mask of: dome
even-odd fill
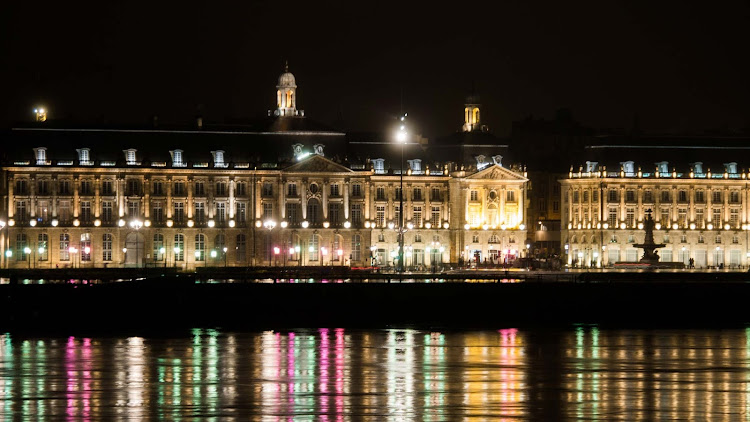
[[[280,75],[278,82],[278,86],[281,87],[296,87],[296,82],[295,78],[293,74],[288,71]]]

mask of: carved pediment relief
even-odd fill
[[[285,172],[352,172],[352,170],[323,157],[319,155],[313,155],[283,170]]]
[[[528,180],[520,174],[498,165],[492,165],[467,177],[467,179],[482,180],[500,180],[523,181]]]

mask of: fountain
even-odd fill
[[[644,249],[644,253],[639,262],[652,266],[659,263],[660,258],[658,254],[655,250],[658,248],[662,248],[666,246],[666,244],[657,244],[654,242],[653,231],[655,223],[651,215],[652,211],[653,210],[649,209],[644,212],[646,212],[646,216],[644,220],[645,238],[643,244],[635,244],[632,246]]]

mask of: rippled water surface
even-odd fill
[[[504,329],[491,331],[439,332],[412,330],[358,330],[330,329],[241,333],[199,329],[173,337],[31,337],[7,333],[0,335],[0,420],[288,420],[419,420],[430,421],[482,419],[561,420],[715,419],[720,420],[750,420],[750,330],[613,330],[584,326],[556,331]]]

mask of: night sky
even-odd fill
[[[209,121],[262,116],[275,104],[275,84],[286,59],[298,82],[299,107],[311,118],[352,131],[381,130],[404,106],[416,130],[430,137],[448,134],[461,128],[463,100],[474,85],[484,104],[483,119],[497,135],[508,135],[512,121],[528,116],[552,117],[558,108],[567,107],[582,124],[599,128],[630,127],[637,112],[642,130],[650,132],[700,132],[706,130],[746,130],[750,125],[750,70],[747,45],[750,3],[744,1],[696,2],[692,6],[678,1],[482,2],[461,1],[442,8],[435,2],[270,2],[137,4],[126,2],[53,2],[17,2],[4,6],[0,19],[1,124],[31,119],[33,106],[44,103],[51,110],[50,118],[89,122],[148,123],[154,114],[163,122],[189,122],[200,112]]]

